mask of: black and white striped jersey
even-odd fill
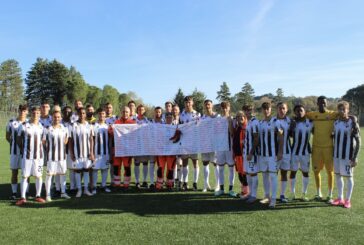
[[[56,162],[66,160],[66,153],[67,145],[65,144],[65,140],[69,138],[69,129],[63,125],[61,123],[60,127],[54,128],[56,127],[51,126],[47,128],[44,129],[43,138],[43,140],[45,140],[47,144],[47,157],[48,161]]]
[[[303,120],[305,121],[296,121],[296,125],[293,132],[293,134],[292,155],[297,156],[305,156],[311,154],[311,149],[310,140],[311,134],[313,127],[313,123],[308,119]]]
[[[283,137],[283,155],[290,155],[291,153],[291,144],[289,136],[289,130],[291,123],[291,119],[288,117],[286,117],[282,119],[276,118],[278,117],[272,117],[275,118],[279,123],[280,127],[282,131]]]
[[[212,114],[214,115],[209,115],[203,114],[201,117],[201,119],[213,118],[217,118],[220,117],[220,114],[216,113]]]
[[[95,146],[94,148],[95,150],[95,157],[101,156],[105,156],[109,155],[109,139],[108,130],[109,126],[105,123],[104,124],[96,123],[95,124],[93,127],[93,130]]]
[[[88,158],[90,155],[91,150],[90,147],[90,138],[94,136],[93,133],[93,126],[90,124],[86,122],[83,124],[77,122],[72,124],[71,131],[71,138],[73,141],[73,148],[74,154],[76,159],[81,158]]]
[[[252,149],[254,145],[254,134],[259,134],[259,121],[254,117],[248,121],[248,123],[246,129],[244,143],[244,148],[243,148],[245,157],[246,156],[249,155],[249,154]],[[259,152],[257,147],[254,155],[258,155]]]
[[[354,148],[356,148],[355,142],[353,138],[359,134],[359,129],[354,130],[354,124],[351,118],[347,120],[336,120],[334,123],[334,158],[345,160],[351,160],[355,158],[354,153]]]
[[[20,155],[21,152],[18,145],[17,145],[16,141],[18,134],[18,130],[20,126],[24,123],[16,119],[11,119],[8,123],[6,127],[6,131],[10,136],[10,155]],[[26,120],[25,122],[27,122]]]
[[[42,141],[43,129],[44,129],[41,123],[35,124],[28,122],[24,122],[19,128],[18,132],[18,136],[22,137],[23,143],[23,150],[22,148],[23,158],[24,158],[28,160],[36,160],[43,159],[44,154]]]
[[[136,121],[136,123],[139,124],[147,124],[152,122],[146,117],[144,115],[140,120],[137,116]]]
[[[106,118],[105,122],[109,125],[114,124],[114,123],[117,119],[117,116],[113,115],[111,116]]]
[[[279,121],[275,118],[271,118],[270,120],[260,120],[259,123],[259,142],[260,156],[265,157],[274,157],[277,155],[278,151],[278,131],[280,131],[280,125]]]

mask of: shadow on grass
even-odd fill
[[[57,208],[67,210],[82,210],[91,215],[107,215],[123,213],[132,213],[141,216],[176,215],[183,215],[190,214],[195,215],[202,214],[251,213],[257,211],[271,211],[267,206],[259,203],[259,200],[253,204],[249,204],[237,198],[232,198],[228,196],[214,197],[212,192],[207,193],[187,191],[189,192],[158,192],[140,191],[133,189],[126,192],[118,190],[111,193],[99,193],[95,196],[78,198],[73,197],[69,200],[56,199],[51,202],[43,204],[39,204],[30,200],[21,208]],[[284,204],[277,203],[275,211],[283,211],[289,209],[316,208],[329,207],[325,202],[304,202],[296,200],[292,202]],[[9,201],[8,197],[11,193],[9,184],[0,184],[1,201],[15,206],[15,201]],[[35,191],[34,185],[31,185],[31,194]]]

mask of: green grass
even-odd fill
[[[283,205],[279,204],[275,210],[270,210],[261,204],[249,205],[239,200],[226,197],[220,198],[214,198],[213,193],[191,192],[160,193],[138,192],[132,190],[128,193],[115,192],[110,194],[98,194],[96,197],[66,200],[58,200],[42,205],[30,203],[24,207],[17,207],[7,198],[10,194],[10,171],[8,165],[8,146],[3,137],[4,133],[0,132],[0,236],[1,244],[27,243],[36,244],[52,243],[61,244],[101,243],[112,244],[118,243],[129,244],[161,244],[210,243],[219,244],[246,243],[269,244],[287,243],[294,244],[363,244],[361,233],[364,229],[364,207],[363,203],[364,185],[364,169],[361,165],[364,161],[364,150],[360,155],[360,161],[355,173],[355,186],[352,201],[353,209],[347,210],[343,208],[331,207],[322,202],[303,202],[297,201]],[[309,196],[314,196],[314,181],[312,177],[310,181]],[[323,193],[326,194],[326,174],[323,172]],[[301,189],[301,174],[297,174],[298,182],[297,190]],[[260,178],[259,187],[259,197],[262,197],[262,182]],[[203,174],[201,167],[199,187],[202,187]],[[234,181],[238,192],[238,178]],[[211,181],[213,177],[213,171],[211,171]]]

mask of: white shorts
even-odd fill
[[[224,165],[226,163],[230,166],[234,166],[235,162],[234,163],[233,155],[232,151],[220,151],[216,153],[217,157],[217,162],[216,160],[217,165]]]
[[[108,169],[110,164],[109,165],[109,161],[108,156],[98,156],[95,160],[92,165],[94,166],[92,168],[95,170],[97,170],[102,169],[100,170]]]
[[[278,172],[279,168],[278,164],[276,160],[276,156],[272,157],[264,157],[262,156],[258,158],[258,164],[260,173],[261,172],[274,172],[274,173]]]
[[[288,170],[286,171],[290,170],[291,160],[291,155],[289,154],[284,154],[282,158],[283,159],[277,162],[277,163],[279,167],[279,169],[284,170]]]
[[[150,156],[138,156],[134,157],[134,163],[136,163],[136,164],[148,162],[151,158]]]
[[[201,158],[203,162],[209,162],[216,163],[216,156],[215,152],[212,152],[208,153],[201,153]]]
[[[248,174],[255,174],[259,172],[259,166],[258,168],[257,158],[258,158],[257,156],[253,156],[251,160],[252,161],[248,161],[246,156],[244,156],[244,171]]]
[[[181,157],[184,161],[184,159],[189,159],[189,158],[193,160],[198,160],[198,154],[189,154],[185,155],[181,155]]]
[[[11,155],[10,158],[10,169],[14,170],[21,169],[22,165],[22,156],[20,155]]]
[[[62,160],[64,161],[48,161],[47,164],[47,175],[65,175],[67,170],[67,167],[66,160]]]
[[[298,156],[294,155],[292,156],[291,165],[291,171],[298,171],[299,168],[302,172],[304,172],[309,173],[310,163],[310,155],[304,155]]]
[[[22,162],[22,176],[25,178],[27,178],[31,176],[37,177],[41,177],[43,172],[43,164],[44,160],[42,159],[33,160],[23,159]]]
[[[348,177],[352,177],[353,175],[354,169],[351,165],[350,160],[345,160],[334,158],[334,170],[335,174],[339,174],[342,176]]]
[[[87,158],[78,158],[80,159],[76,159],[76,161],[73,161],[72,166],[73,164],[73,169],[79,170],[84,169],[88,169],[92,167],[92,165],[91,161]]]

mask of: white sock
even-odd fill
[[[269,176],[271,188],[271,195],[272,193],[271,197],[272,199],[276,199],[278,183],[278,177],[276,173],[269,173]]]
[[[229,186],[233,186],[234,185],[235,173],[234,167],[230,167],[229,165]]]
[[[148,172],[148,165],[144,165],[143,163],[143,182],[147,182]]]
[[[69,173],[70,189],[72,190],[76,189],[76,184],[75,171],[71,169],[70,168]]]
[[[173,174],[173,178],[176,179],[178,178],[177,173],[177,168],[178,170],[177,164],[176,164],[173,171],[174,171]]]
[[[75,181],[77,189],[80,190],[82,189],[81,182],[81,173],[77,172],[75,172],[75,180],[77,181]]]
[[[209,185],[209,165],[205,165],[207,166],[203,166],[204,176],[204,188],[207,188]]]
[[[52,176],[48,175],[46,175],[45,187],[46,189],[46,196],[51,196],[51,190],[52,180]]]
[[[185,183],[189,182],[188,181],[188,173],[189,171],[188,166],[183,166],[182,170],[182,174],[184,176],[182,176],[184,184]]]
[[[61,176],[57,175],[55,177],[54,175],[55,185],[56,191],[60,191],[60,177]]]
[[[258,181],[258,177],[256,174],[255,176],[251,176],[251,183],[252,181],[251,188],[251,195],[252,197],[256,197],[257,195]]]
[[[96,170],[93,170],[93,180],[92,178],[93,183],[93,187],[96,188],[97,186],[98,174],[98,170],[94,169]]]
[[[347,188],[346,197],[345,199],[349,201],[351,200],[351,198],[353,190],[354,184],[354,180],[352,176],[351,177],[347,177]]]
[[[36,197],[40,197],[42,188],[42,184],[43,180],[42,182],[42,177],[38,177],[40,178],[36,178],[35,184],[36,186]]]
[[[217,186],[221,185],[219,183],[219,167],[216,165],[214,168],[215,178],[216,182],[216,186]]]
[[[27,178],[22,178],[21,183],[21,198],[26,198],[26,194],[28,187],[28,182]]]
[[[61,192],[62,194],[66,193],[66,175],[60,175],[60,182]]]
[[[149,165],[149,169],[150,181],[151,184],[154,184],[155,171],[153,170],[155,170],[155,166],[154,161],[152,164],[152,161]]]
[[[11,184],[12,192],[13,193],[17,193],[17,190],[18,184]]]
[[[103,169],[102,171],[101,169],[102,178],[101,187],[106,187],[106,185],[108,174],[108,169]]]
[[[84,172],[83,173],[84,185],[84,189],[85,191],[88,190],[89,182],[89,173],[90,172],[86,171]]]
[[[281,181],[281,193],[279,194],[284,196],[286,191],[287,183],[287,181]]]
[[[264,193],[265,197],[269,197],[270,195],[269,196],[270,190],[270,185],[269,174],[268,172],[264,172],[262,173],[263,181],[263,185]]]
[[[224,185],[224,165],[220,165],[218,166],[219,170],[219,183],[220,185]]]
[[[291,193],[295,194],[296,190],[295,191],[296,182],[296,178],[294,178],[292,179],[291,177],[290,181]]]
[[[336,174],[336,179],[338,194],[338,198],[341,199],[343,198],[343,193],[344,185],[342,176],[340,174]]]
[[[178,178],[179,182],[182,182],[182,176],[183,178],[182,173],[181,167],[182,168],[179,164],[177,167],[177,180]]]
[[[305,177],[303,176],[302,178],[303,186],[302,190],[305,195],[307,192],[309,181],[309,177]]]
[[[135,183],[139,183],[140,173],[140,165],[134,165],[134,169],[135,179]]]
[[[197,183],[198,182],[199,174],[199,167],[197,164],[195,169],[194,167],[194,170],[193,183]]]

